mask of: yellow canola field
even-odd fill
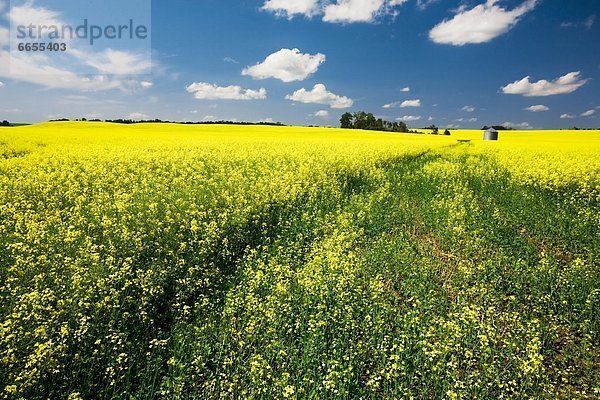
[[[94,398],[190,398],[304,398],[579,398],[600,393],[597,377],[598,341],[598,201],[600,177],[600,131],[502,131],[498,142],[483,142],[481,131],[452,131],[452,135],[402,134],[321,128],[210,125],[70,123],[62,122],[0,129],[0,372],[0,399]]]
[[[83,159],[104,160],[170,160],[217,159],[240,160],[276,158],[300,161],[303,165],[328,163],[359,164],[402,155],[442,149],[492,156],[500,168],[507,168],[518,182],[540,184],[546,186],[566,186],[574,183],[585,186],[597,186],[600,175],[600,131],[514,131],[500,132],[500,140],[496,142],[482,141],[482,131],[455,130],[451,136],[402,134],[320,128],[254,126],[150,124],[120,125],[88,122],[78,123],[64,123],[60,122],[0,130],[0,168],[5,169],[18,164],[20,168],[46,161]],[[14,158],[22,158],[18,163]]]
[[[568,130],[564,131],[513,131],[499,132],[499,142],[487,141],[482,141],[482,131],[456,131],[453,137],[464,140],[472,140],[473,152],[488,154],[496,158],[500,166],[508,168],[518,181],[525,183],[536,183],[549,186],[562,186],[578,183],[584,186],[597,186],[599,181],[600,163],[600,131],[579,131]]]

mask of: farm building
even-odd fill
[[[499,136],[498,131],[492,128],[487,129],[489,130],[484,131],[484,140],[493,141],[497,141]]]

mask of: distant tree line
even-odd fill
[[[157,119],[147,120],[118,119],[111,120],[109,119],[103,121],[99,119],[86,120],[86,118],[81,118],[74,121],[89,122],[101,122],[121,124],[157,123],[169,123],[173,124],[196,125],[213,125],[217,124],[224,125],[257,125],[280,126],[287,126],[279,122],[244,122],[223,120],[219,121],[203,121],[199,122],[185,121],[173,121]],[[70,122],[70,119],[63,118],[51,120],[48,122]]]
[[[351,113],[347,112],[343,114],[340,120],[341,128],[348,129],[356,129],[393,132],[402,132],[406,133],[409,132],[407,125],[403,121],[392,122],[384,120],[381,118],[376,118],[373,114],[362,111]]]
[[[495,125],[495,126],[488,127],[490,126],[485,126],[481,129],[483,130],[487,130],[491,128],[496,130],[498,131],[502,131],[513,130],[513,128],[504,126],[502,125]]]
[[[426,127],[423,129],[430,130],[431,130],[431,134],[436,135],[440,134],[439,133],[439,129],[436,125],[432,125],[428,127]],[[445,129],[443,133],[443,135],[450,136],[451,134],[450,130],[449,129]]]
[[[576,130],[574,131],[581,130],[600,130],[600,126],[599,128],[580,128],[575,126],[570,128],[564,129],[561,130]]]
[[[8,122],[10,121],[5,120],[1,122],[0,125],[0,126],[5,127],[9,127],[12,125]]]

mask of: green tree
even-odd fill
[[[347,113],[343,114],[340,120],[341,126],[343,128],[381,131],[398,132],[408,132],[408,129],[405,123],[400,121],[396,122],[385,121],[381,118],[376,118],[373,114],[362,111],[358,111],[353,114]]]
[[[340,120],[341,126],[341,128],[345,129],[349,129],[353,128],[353,117],[351,113],[347,112],[343,114]]]

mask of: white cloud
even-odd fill
[[[98,91],[114,89],[119,89],[123,91],[131,91],[140,88],[140,83],[134,78],[117,78],[110,75],[125,74],[134,75],[147,72],[150,67],[150,57],[143,57],[134,53],[107,49],[102,52],[91,52],[78,50],[70,45],[68,51],[64,52],[61,58],[52,57],[48,54],[35,54],[15,53],[11,55],[8,51],[0,50],[0,77],[5,77],[18,81],[35,84],[52,89],[69,89],[83,91]],[[17,25],[64,26],[60,13],[40,6],[34,5],[33,1],[28,1],[22,6],[15,6],[11,7],[8,17],[13,24]],[[0,26],[0,49],[8,43],[8,31]],[[91,69],[100,76],[92,76],[83,74],[83,69]]]
[[[578,22],[565,22],[561,23],[561,27],[564,28],[579,28],[583,27],[587,30],[591,29],[595,23],[597,16],[595,15],[590,15],[589,17],[582,21]]]
[[[4,83],[0,81],[0,88],[1,88],[6,85]]]
[[[371,22],[379,11],[385,1],[381,0],[339,0],[334,4],[330,4],[325,7],[323,20],[327,22]]]
[[[400,90],[402,92],[410,92],[411,88],[410,90],[410,87],[405,87]]]
[[[324,118],[328,117],[330,115],[328,110],[318,110],[314,115],[314,116]]]
[[[576,118],[575,116],[567,113],[566,114],[562,114],[560,117],[560,119],[572,119]]]
[[[407,0],[336,0],[338,2],[325,5],[324,12],[323,21],[327,22],[340,23],[373,22],[377,16],[390,12],[392,8],[404,4]]]
[[[266,118],[265,118],[258,121],[260,123],[275,123],[274,119],[270,117]]]
[[[150,116],[139,112],[134,112],[130,114],[124,119],[137,120],[146,120],[150,119]]]
[[[396,16],[397,12],[396,7],[405,3],[409,0],[265,0],[261,10],[272,12],[276,15],[290,19],[298,15],[302,15],[308,18],[318,15],[323,15],[322,20],[326,22],[337,23],[341,23],[374,22],[377,17],[389,14]]]
[[[303,15],[307,17],[312,17],[320,12],[320,0],[266,0],[262,7],[262,10],[273,12],[277,15],[292,19],[295,15]]]
[[[10,44],[10,33],[8,29],[6,27],[0,26],[0,48],[7,46]]]
[[[262,88],[258,90],[243,89],[239,86],[235,85],[224,87],[216,86],[218,85],[202,82],[194,82],[185,88],[188,92],[193,94],[196,99],[203,100],[213,100],[217,99],[226,100],[250,100],[265,99],[267,94],[266,89]]]
[[[412,107],[419,107],[421,106],[421,102],[420,99],[417,99],[413,100],[409,100],[403,101],[400,105],[401,108]]]
[[[416,107],[420,107],[421,103],[420,99],[417,99],[413,100],[408,100],[400,102],[400,101],[387,104],[384,105],[383,108],[393,108],[400,107],[398,108]]]
[[[476,44],[488,42],[501,35],[507,32],[516,25],[520,18],[529,11],[533,10],[538,3],[538,0],[527,0],[515,9],[509,11],[502,7],[497,5],[498,0],[488,0],[486,3],[477,5],[473,8],[468,10],[464,7],[459,8],[458,13],[451,19],[443,21],[434,27],[429,33],[429,37],[433,42],[441,44],[449,44],[457,46],[462,46],[466,44]]]
[[[473,106],[467,106],[469,105],[465,106],[460,110],[462,111],[469,112],[473,112],[477,109]]]
[[[101,74],[133,75],[138,74],[143,74],[149,72],[151,68],[151,63],[150,58],[143,54],[139,54],[123,51],[111,49],[107,49],[102,52],[96,53],[91,53],[70,48],[69,53],[80,59],[83,63],[92,67]]]
[[[13,5],[10,9],[8,17],[14,26],[21,25],[27,26],[31,24],[35,26],[61,26],[65,24],[59,19],[61,13],[39,6],[34,6],[32,0],[20,6]]]
[[[218,118],[217,117],[213,115],[207,115],[202,118],[202,120],[203,122],[214,121]]]
[[[226,57],[222,60],[225,62],[236,64],[239,64],[240,62],[231,57]]]
[[[542,112],[549,111],[550,109],[550,108],[544,105],[532,105],[532,106],[525,108],[525,110],[533,112]]]
[[[328,91],[325,85],[321,84],[316,84],[310,92],[303,88],[296,91],[291,95],[286,95],[286,99],[298,102],[312,104],[325,104],[335,109],[348,108],[353,106],[353,100],[347,97],[336,95]]]
[[[532,129],[531,125],[527,122],[517,123],[507,122],[505,122],[501,125],[508,128],[519,129]]]
[[[439,2],[441,0],[417,0],[417,8],[422,11],[426,9],[431,4]]]
[[[506,94],[519,94],[528,97],[557,95],[571,93],[575,91],[587,83],[589,81],[580,79],[580,71],[569,73],[552,81],[542,80],[535,82],[530,82],[530,77],[528,76],[518,81],[509,84],[501,88],[502,92]]]
[[[406,122],[417,121],[421,119],[422,118],[421,116],[408,115],[401,117],[396,119],[396,120]]]
[[[153,82],[149,81],[141,81],[140,84],[141,87],[145,89],[148,89],[154,86]]]
[[[111,78],[104,75],[93,76],[91,77],[79,74],[52,66],[43,61],[47,60],[43,57],[35,59],[41,61],[38,63],[33,63],[31,58],[25,56],[11,55],[6,51],[0,51],[0,77],[10,78],[24,82],[36,84],[51,89],[70,89],[82,91],[98,91],[114,89],[126,90],[133,81],[123,81]],[[10,64],[10,69],[19,71],[18,75],[13,75],[9,69]]]
[[[591,109],[587,111],[582,113],[581,116],[584,117],[589,117],[595,114],[597,110]]]
[[[456,119],[453,121],[458,122],[474,122],[478,121],[478,118],[472,117],[474,118],[462,118]]]
[[[246,68],[242,71],[242,75],[247,75],[257,79],[275,78],[284,82],[303,81],[318,70],[319,66],[326,60],[326,56],[320,53],[314,55],[308,54],[302,54],[298,48],[286,49],[284,48],[270,55],[261,63]]]

